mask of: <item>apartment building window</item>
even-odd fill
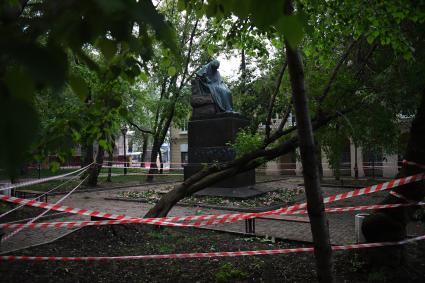
[[[182,123],[181,127],[180,128],[180,134],[187,134],[188,128],[188,121],[186,118]]]

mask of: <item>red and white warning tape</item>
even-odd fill
[[[113,173],[112,177],[113,176],[182,176],[185,174],[175,173],[170,174],[166,173],[155,173],[151,174],[147,173],[131,173],[121,174]],[[107,173],[102,173],[105,174]],[[106,175],[101,175],[104,176]]]
[[[85,170],[93,164],[90,164],[85,167],[65,174],[49,177],[35,180],[24,182],[12,184],[1,187],[0,186],[0,191],[3,191],[11,189],[16,188],[33,185],[42,183],[59,179],[72,175],[81,171]]]
[[[25,225],[30,225],[32,224],[44,215],[50,211],[50,209],[47,209],[42,212],[42,213],[35,217],[30,220],[23,226],[15,230],[11,233],[3,237],[0,242],[3,242],[9,239],[20,232],[21,231],[27,227]],[[82,185],[89,176],[88,174],[81,182],[64,196],[57,201],[54,205],[57,205],[62,202],[73,193],[76,189]]]
[[[88,167],[86,167],[84,171],[80,171],[79,173],[63,182],[53,188],[34,198],[34,200],[39,199],[45,196],[61,187],[70,182],[75,180],[75,179],[80,177],[87,169],[88,171]],[[17,206],[12,209],[7,211],[0,215],[0,219],[1,218],[11,213],[12,212],[17,210],[26,205],[22,204]]]
[[[344,193],[331,196],[324,199],[324,204],[331,203],[336,201],[358,196],[377,192],[385,190],[390,189],[410,183],[422,180],[425,178],[425,173],[415,175],[406,177],[375,185],[366,187],[361,189],[356,189],[352,191]],[[217,219],[217,217],[210,217],[208,221],[206,221],[206,225],[219,224],[230,222],[234,222],[240,220],[253,218],[265,216],[269,215],[284,214],[290,211],[304,210],[307,206],[307,203],[301,203],[289,207],[258,213],[251,213],[231,214],[220,216],[221,220],[211,220],[213,219]],[[195,217],[188,220],[194,220],[198,216],[193,216]],[[193,224],[200,225],[202,224],[198,222]],[[180,219],[182,220],[186,220],[188,219]],[[207,219],[205,218],[200,220]]]
[[[112,225],[121,224],[147,224],[157,224],[151,220],[156,219],[157,218],[134,218],[136,219],[116,220],[83,221],[50,222],[34,223],[26,224],[28,223],[15,223],[7,224],[9,223],[0,224],[0,228],[7,229],[18,229],[22,227],[33,229],[38,228],[70,228],[90,226]],[[398,204],[380,204],[348,207],[326,208],[325,211],[330,213],[339,212],[346,212],[370,210],[383,209],[411,206],[425,206],[425,202],[418,202],[420,203]],[[173,227],[195,227],[206,226],[206,223],[180,223],[161,221],[158,225]],[[282,214],[307,214],[307,210],[299,210],[297,211],[289,211]]]
[[[294,248],[270,250],[243,251],[223,252],[197,253],[164,254],[152,255],[117,256],[103,256],[81,257],[42,256],[16,256],[12,255],[0,256],[0,260],[7,261],[21,260],[22,261],[94,261],[117,260],[140,260],[163,259],[174,259],[197,258],[228,257],[263,255],[283,254],[305,252],[314,252],[314,247],[306,247],[304,248]],[[425,235],[409,239],[393,242],[370,243],[347,245],[332,246],[332,250],[336,251],[378,247],[402,245],[408,243],[425,239]]]
[[[187,227],[195,227],[232,222],[270,215],[285,214],[294,214],[301,210],[305,210],[307,203],[303,203],[275,210],[257,213],[248,213],[230,214],[214,215],[182,216],[158,218],[145,218],[131,217],[123,215],[114,215],[114,214],[69,207],[67,206],[55,205],[43,202],[38,202],[34,200],[29,200],[8,196],[1,196],[0,200],[36,207],[82,215],[95,216],[104,218],[121,220],[138,219],[141,223],[157,225]],[[325,204],[357,196],[364,195],[380,191],[394,188],[405,184],[423,180],[425,176],[425,172],[420,174],[406,177],[379,184],[328,197],[323,200]],[[178,221],[199,221],[192,223],[172,223]]]
[[[74,214],[99,217],[113,219],[133,219],[138,217],[130,217],[123,215],[119,215],[83,209],[70,207],[57,204],[53,204],[44,202],[40,202],[33,199],[31,200],[8,196],[0,196],[0,200],[1,200],[17,204],[23,204],[29,206],[57,211],[60,211]]]
[[[115,169],[119,169],[121,170],[125,168],[128,169],[134,170],[138,170],[149,171],[149,168],[139,167],[132,166],[128,166],[124,167],[123,165],[118,166],[114,166],[102,165],[102,168],[109,169],[107,168]],[[184,168],[163,168],[164,171],[180,171],[184,170]],[[159,170],[162,168],[157,168],[155,169]]]

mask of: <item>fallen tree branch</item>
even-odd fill
[[[179,201],[185,197],[190,195],[221,180],[255,168],[266,162],[284,154],[291,152],[297,148],[298,144],[298,137],[293,137],[288,140],[281,143],[274,147],[269,149],[261,148],[246,154],[239,158],[233,161],[212,166],[205,168],[193,175],[182,183],[178,185],[157,202],[155,206],[149,210],[145,217],[162,217],[166,216],[173,206]],[[317,129],[325,125],[340,115],[335,114],[329,116],[320,118],[313,122],[313,129]],[[283,131],[288,134],[296,130],[295,126],[288,131]],[[350,110],[341,111],[345,113],[353,110]]]

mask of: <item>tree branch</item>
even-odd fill
[[[130,120],[128,118],[127,121],[130,125],[134,127],[138,130],[143,133],[154,135],[154,132],[152,130],[146,129],[143,128],[139,126]]]
[[[343,63],[344,63],[352,49],[354,47],[357,42],[358,41],[352,41],[348,46],[348,47],[344,53],[341,57],[338,63],[335,67],[329,80],[321,96],[320,96],[318,100],[319,104],[321,104],[324,100],[328,94],[332,85],[335,80],[340,69]]]
[[[217,164],[207,167],[193,175],[182,183],[178,185],[161,199],[157,203],[144,217],[161,217],[166,216],[173,206],[179,201],[185,197],[194,193],[225,178],[230,177],[242,172],[253,169],[270,160],[289,152],[295,150],[298,145],[298,137],[293,137],[288,140],[280,143],[276,146],[270,149],[261,148],[246,154],[235,160],[225,163]],[[313,122],[313,129],[315,130],[320,128],[339,116],[339,114],[335,114],[327,116],[323,116]],[[291,133],[296,130],[296,126],[282,132],[282,135]],[[345,113],[352,111],[356,108],[339,111]]]
[[[193,41],[199,20],[200,19],[197,19],[193,27],[190,37],[188,52],[186,58],[185,68],[183,73],[182,76],[179,88],[179,94],[185,83],[185,78],[187,74],[191,56],[193,44]]]
[[[292,99],[290,103],[291,104],[289,104],[281,121],[277,129],[273,134],[272,136],[266,137],[263,144],[264,147],[268,146],[268,145],[276,140],[280,137],[287,134],[289,132],[287,131],[292,131],[296,129],[295,127],[294,127],[287,129],[284,133],[283,128],[287,121],[291,112],[292,106]]]
[[[287,61],[285,60],[283,65],[282,66],[276,81],[274,91],[269,102],[268,109],[268,113],[266,123],[266,128],[265,139],[269,139],[271,129],[270,124],[271,124],[272,114],[276,97],[279,92],[279,88],[280,88],[284,73],[287,66]]]

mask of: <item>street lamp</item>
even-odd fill
[[[124,175],[128,174],[127,173],[127,163],[126,146],[126,136],[128,129],[125,125],[121,128],[121,131],[123,135],[124,151]]]

